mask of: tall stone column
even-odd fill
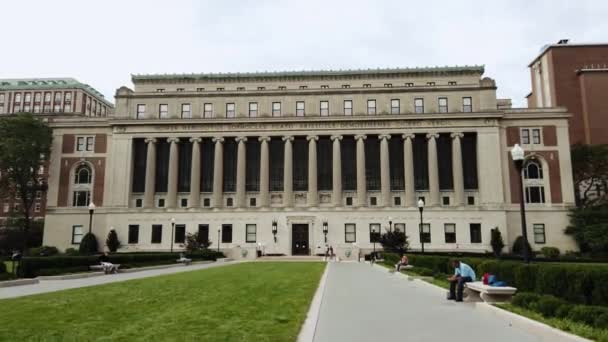
[[[403,134],[404,154],[404,170],[405,192],[405,207],[413,207],[417,205],[415,187],[414,163],[413,150],[413,140],[416,136],[413,134]]]
[[[196,137],[198,138],[192,138],[189,140],[192,144],[191,169],[190,192],[188,203],[188,207],[192,208],[196,208],[200,207],[200,179],[201,165],[200,144],[203,139]]]
[[[147,144],[147,151],[145,184],[144,197],[143,204],[144,208],[153,208],[154,206],[155,183],[156,173],[156,144],[157,140],[154,138],[148,138],[144,140]]]
[[[333,142],[332,169],[332,202],[334,206],[342,206],[342,180],[341,157],[341,145],[342,135],[335,135],[330,137]]]
[[[391,206],[390,197],[391,193],[390,188],[390,170],[389,151],[388,140],[392,137],[387,134],[379,135],[380,143],[380,148],[381,186],[381,190],[382,206]]]
[[[223,145],[224,137],[216,137],[212,139],[215,144],[214,157],[213,189],[213,208],[221,208],[223,205]]]
[[[246,145],[247,137],[238,137],[234,140],[236,140],[238,144],[237,150],[237,154],[236,195],[236,207],[241,208],[245,207],[246,191]]]
[[[366,135],[355,135],[356,143],[356,156],[357,178],[357,206],[367,206],[366,174],[365,163],[365,143]]]
[[[307,203],[309,207],[314,207],[318,205],[317,166],[317,148],[316,143],[318,139],[318,136],[308,136],[307,139],[309,143],[308,160],[308,186]]]
[[[166,202],[166,208],[175,208],[177,204],[177,194],[178,172],[178,148],[179,138],[168,138],[167,140],[170,144],[169,168],[168,169],[168,186]]]
[[[461,143],[462,133],[451,133],[452,140],[452,166],[454,194],[454,205],[461,206],[465,204],[464,193],[464,186],[463,169],[462,158]]]
[[[269,147],[270,137],[266,136],[264,137],[260,137],[257,139],[261,142],[260,153],[260,188],[259,193],[260,203],[260,207],[269,207]]]
[[[428,142],[428,162],[429,184],[429,200],[427,201],[427,205],[434,206],[439,206],[439,173],[438,168],[437,149],[436,140],[440,135],[435,133],[431,133],[426,135]]]
[[[284,207],[293,207],[293,151],[292,142],[295,138],[292,136],[286,136],[282,138],[285,143],[284,148],[284,178],[283,182],[284,188],[283,203]]]

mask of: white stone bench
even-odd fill
[[[476,282],[469,282],[465,284],[466,301],[471,302],[480,302],[495,303],[506,302],[510,301],[512,297],[516,292],[517,288],[505,286],[497,287],[492,286],[488,285],[484,285],[480,280]]]
[[[182,263],[186,265],[190,265],[192,263],[192,259],[185,258],[181,258],[176,260],[178,263]]]
[[[99,265],[95,265],[89,266],[89,269],[92,270],[98,270],[102,271],[104,270],[102,265],[101,264]],[[115,268],[115,269],[117,273],[121,265],[119,264],[113,264],[113,265]]]

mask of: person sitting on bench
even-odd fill
[[[463,302],[463,292],[464,284],[468,282],[475,282],[476,276],[474,270],[468,265],[458,260],[453,260],[452,265],[455,269],[454,275],[447,279],[450,283],[450,292],[448,300],[454,300],[457,302]],[[457,287],[457,293],[456,290],[456,285]]]
[[[400,272],[401,267],[410,265],[409,264],[408,257],[404,254],[403,254],[400,261],[395,265],[396,272]]]
[[[117,273],[117,267],[109,261],[109,258],[107,252],[104,252],[99,258],[102,268],[103,269],[105,274],[113,273]]]

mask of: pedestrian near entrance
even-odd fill
[[[451,265],[455,268],[454,275],[447,279],[450,283],[450,293],[448,299],[450,300],[454,300],[458,302],[463,302],[463,292],[464,284],[468,282],[475,282],[476,276],[474,270],[468,265],[464,263],[459,260],[453,260]]]

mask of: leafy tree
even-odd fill
[[[20,200],[19,213],[21,217],[20,228],[23,232],[21,243],[19,247],[23,253],[27,253],[28,237],[32,224],[32,208],[38,191],[45,192],[48,184],[38,174],[39,169],[47,164],[47,159],[49,155],[52,141],[52,132],[47,124],[29,114],[19,114],[21,115],[0,118],[0,195],[5,199]]]
[[[116,231],[114,229],[110,230],[110,231],[106,240],[106,245],[108,248],[110,252],[114,253],[120,248],[121,244],[118,238]]]
[[[603,204],[591,205],[584,207],[578,207],[571,210],[570,215],[570,225],[566,228],[565,233],[572,236],[577,243],[581,251],[585,253],[590,253],[593,255],[608,255],[608,202]]]
[[[524,251],[524,248],[528,248],[528,254],[531,258],[533,255],[531,247],[529,243],[526,243],[525,247],[524,246],[524,240],[522,236],[518,236],[515,240],[512,249],[513,254],[519,255],[523,255]]]
[[[211,245],[211,241],[209,239],[202,236],[197,232],[193,234],[189,233],[186,234],[186,238],[185,242],[182,246],[190,253],[201,250],[206,249]]]
[[[0,227],[0,256],[5,255],[10,255],[12,251],[21,249],[24,240],[22,226],[23,218],[11,216],[6,220],[4,225]],[[32,222],[28,234],[26,241],[28,250],[34,247],[38,247],[42,245],[42,240],[44,221],[37,220]]]
[[[505,245],[500,230],[496,227],[492,229],[491,230],[491,245],[495,256],[498,257],[500,256]]]
[[[83,237],[80,243],[79,248],[79,253],[84,255],[88,255],[97,253],[98,251],[98,244],[97,239],[94,234],[90,233],[86,233]]]
[[[593,205],[599,203],[606,203],[608,200],[608,145],[587,145],[577,144],[572,146],[571,152],[571,156],[573,172],[574,187],[577,194],[576,198],[579,206],[584,206]]]
[[[392,230],[388,230],[381,234],[378,241],[382,246],[385,251],[398,253],[399,255],[406,253],[409,246],[408,238],[404,232]]]

